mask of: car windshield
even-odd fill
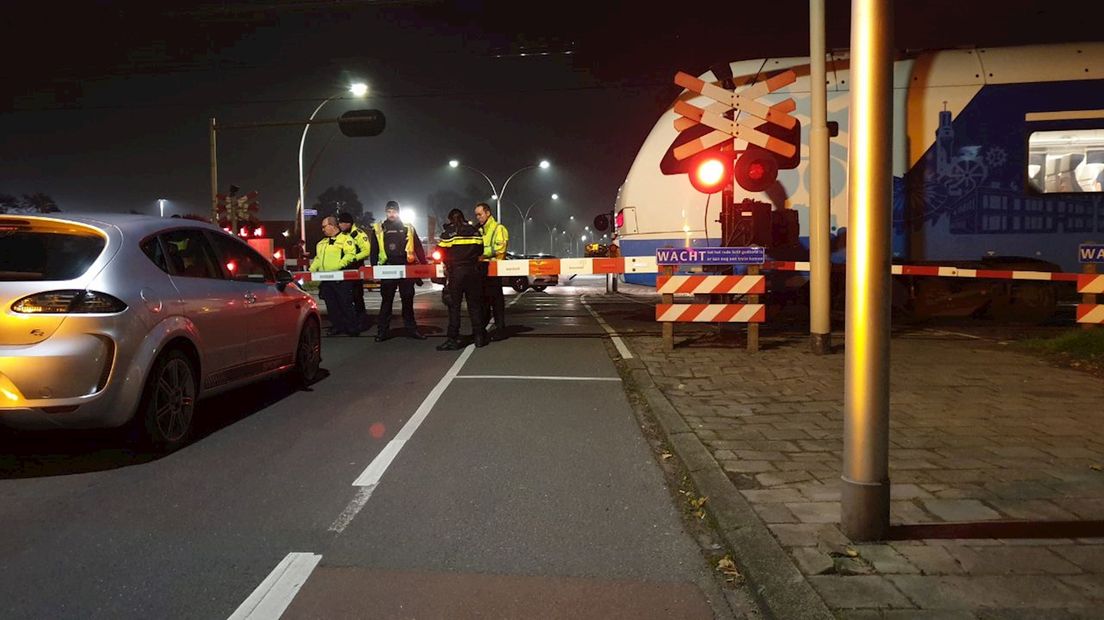
[[[0,281],[57,281],[68,280],[78,277],[87,271],[106,246],[106,238],[94,230],[72,223],[29,220],[0,219]]]

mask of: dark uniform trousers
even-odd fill
[[[357,322],[353,314],[351,281],[324,281],[319,284],[319,295],[326,304],[327,315],[331,324],[332,331],[339,333],[360,334],[361,327]]]
[[[504,299],[502,278],[487,276],[489,265],[488,261],[480,263],[484,277],[484,293],[487,311],[484,316],[483,326],[488,325],[491,315],[495,319],[495,329],[505,329],[506,325],[505,312],[505,303]]]
[[[446,337],[450,340],[457,340],[459,336],[461,303],[466,300],[473,333],[477,340],[485,336],[486,312],[483,301],[484,293],[483,272],[479,264],[467,263],[448,267],[446,286],[448,303],[448,323]]]
[[[355,310],[354,315],[354,320],[358,330],[366,328],[366,319],[367,315],[364,297],[365,286],[362,278],[348,282],[351,284],[351,290],[352,302]],[[363,262],[358,262],[351,265],[349,268],[359,268],[363,266]]]
[[[404,326],[409,330],[415,330],[417,326],[415,318],[413,305],[414,291],[414,283],[412,279],[402,278],[404,279],[386,279],[380,280],[381,304],[378,320],[378,334],[385,335],[389,332],[394,298],[397,288],[401,301],[401,308]]]

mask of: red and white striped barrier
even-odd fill
[[[511,260],[490,262],[491,276],[507,276],[633,274],[649,274],[659,272],[655,256],[635,257]],[[946,266],[892,265],[891,272],[896,275],[1048,281],[1067,281],[1076,282],[1081,278],[1089,278],[1096,283],[1091,286],[1104,288],[1104,275],[1090,275],[1060,272],[970,269]],[[296,278],[305,281],[420,278],[443,277],[443,265],[378,266],[340,272],[296,272]],[[763,269],[781,271],[810,271],[810,262],[773,261],[764,263]],[[331,274],[346,274],[341,276]]]
[[[1104,275],[1092,274],[1079,274],[1077,279],[1078,293],[1087,294],[1100,294],[1104,293]]]
[[[1104,324],[1104,304],[1078,304],[1076,312],[1076,322],[1090,324]]]
[[[737,275],[733,276],[715,275],[706,276],[688,275],[677,275],[668,277],[660,275],[657,279],[657,293],[665,294],[766,294],[766,289],[765,277],[761,275]]]
[[[765,306],[761,304],[656,304],[656,322],[736,322],[761,323],[765,321]]]
[[[970,278],[1006,279],[1046,281],[1076,281],[1081,274],[1060,272],[1047,272],[1031,271],[970,269],[947,266],[907,265],[891,265],[891,274],[898,275]],[[810,262],[775,261],[764,263],[763,268],[768,270],[787,271],[810,271]]]
[[[1077,323],[1092,324],[1104,324],[1104,304],[1081,303],[1077,305],[1076,318]],[[1092,274],[1080,274],[1077,279],[1078,293],[1087,294],[1097,294],[1104,293],[1104,275]]]

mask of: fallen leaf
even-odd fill
[[[669,452],[664,452],[661,455],[661,459],[665,460],[669,459],[673,457],[673,454]]]
[[[725,575],[730,581],[734,581],[740,578],[741,576],[730,556],[727,555],[718,561],[717,565],[717,569]]]
[[[860,555],[858,551],[851,547],[847,547],[845,550],[845,554],[850,557],[857,557]]]
[[[1089,466],[1091,470],[1098,471],[1104,471],[1104,465],[1094,464]]]

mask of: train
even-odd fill
[[[1079,271],[1077,245],[1104,240],[1104,41],[991,48],[973,48],[899,53],[893,65],[892,158],[893,184],[891,247],[894,263],[1051,271]],[[672,151],[679,137],[673,103],[658,119],[635,158],[615,200],[618,246],[624,256],[654,255],[656,248],[721,245],[720,196],[695,191],[683,170],[671,171]],[[801,260],[808,253],[810,81],[808,57],[746,59],[721,65],[699,75],[699,79],[741,90],[790,69],[798,76],[792,83],[757,99],[771,106],[793,98],[800,145],[791,165],[779,165],[776,180],[762,191],[748,191],[736,184],[733,199],[768,203],[775,212],[793,210],[799,226],[796,247],[768,248],[768,255],[777,260]],[[1054,309],[1054,289],[1040,283],[907,281],[897,278],[894,303],[929,312],[951,299],[952,312],[973,313],[1019,306],[1037,319]],[[830,141],[832,263],[845,261],[847,217],[847,163],[850,92],[848,52],[835,50],[827,55],[827,100]],[[685,89],[678,98],[702,108],[711,101]],[[655,276],[629,273],[625,281],[652,286]],[[736,141],[736,154],[753,147]]]

